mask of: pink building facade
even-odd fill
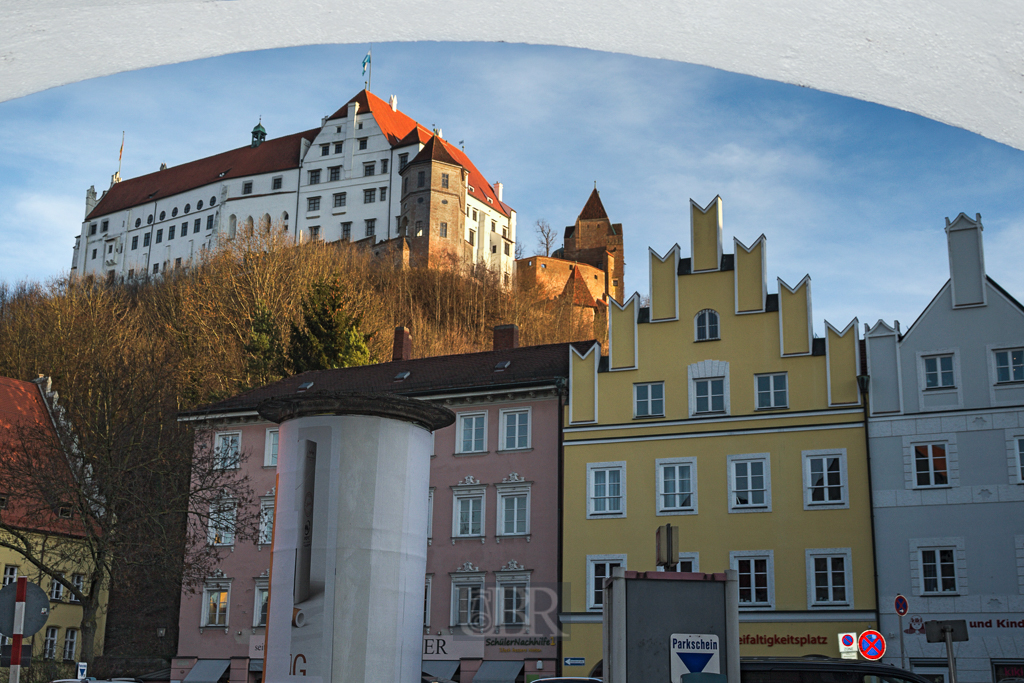
[[[221,546],[221,564],[199,592],[181,596],[178,655],[172,662],[171,680],[189,683],[260,683],[262,678],[277,446],[277,426],[261,419],[255,409],[263,400],[305,392],[391,393],[439,403],[456,413],[456,423],[434,433],[434,454],[431,461],[423,625],[423,672],[438,678],[470,683],[475,678],[523,683],[558,673],[558,581],[561,420],[568,374],[569,344],[519,348],[514,326],[496,327],[494,352],[411,360],[411,339],[405,329],[396,330],[394,361],[371,366],[304,373],[181,416],[197,425],[197,438],[212,438],[219,453],[239,451],[239,463],[261,501],[261,527],[258,542],[236,539],[230,528],[211,528],[208,542]]]

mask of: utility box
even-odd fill
[[[740,683],[738,597],[738,578],[734,569],[714,574],[663,572],[636,572],[615,568],[604,584],[603,641],[604,682],[609,683],[628,683],[634,681],[654,683]]]

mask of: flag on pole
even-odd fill
[[[362,64],[363,69],[362,72],[363,75],[366,75],[367,69],[371,62],[371,51],[368,51],[366,56],[364,58]]]
[[[120,148],[119,155],[119,165],[122,159],[124,143],[124,133],[123,131],[122,138],[122,144]]]

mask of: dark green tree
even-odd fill
[[[286,357],[280,329],[272,312],[264,306],[260,306],[252,322],[249,340],[242,346],[245,356],[246,376],[248,387],[262,386],[278,380],[287,375],[286,366]]]
[[[366,343],[366,338],[359,330],[360,319],[346,311],[346,289],[340,279],[335,277],[313,283],[301,303],[301,325],[291,323],[291,341],[289,353],[289,360],[294,372],[299,373],[312,370],[342,368],[370,364],[371,355]]]

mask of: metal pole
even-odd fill
[[[899,638],[901,657],[901,668],[906,669],[905,649],[904,645],[904,641],[903,624],[902,615],[898,615],[899,623]]]
[[[25,605],[27,590],[27,577],[17,577],[16,596],[12,640],[11,663],[9,671],[9,683],[20,683],[20,674],[25,612]]]
[[[727,652],[728,659],[727,666],[727,683],[740,683],[739,623],[738,614],[739,599],[738,594],[738,571],[733,569],[726,569],[726,618]]]
[[[950,683],[957,683],[957,676],[955,658],[953,652],[952,635],[953,627],[946,625],[948,626],[943,626],[943,632],[945,635],[945,641],[946,645],[948,666],[950,675]]]

